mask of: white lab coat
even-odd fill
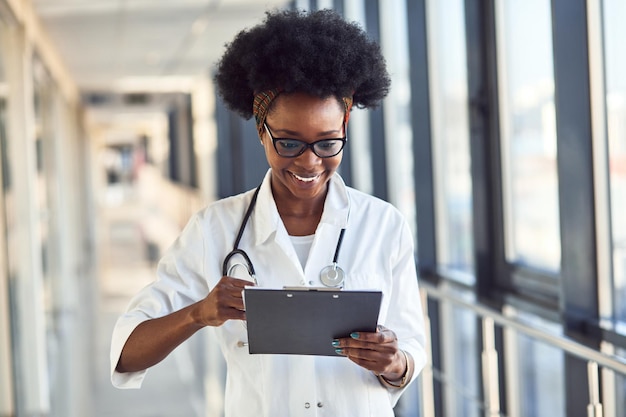
[[[400,346],[415,359],[416,376],[426,362],[423,319],[414,260],[414,247],[409,227],[398,210],[388,203],[345,186],[338,173],[332,177],[321,220],[316,232],[306,266],[303,270],[273,200],[270,184],[271,169],[265,176],[256,205],[248,223],[239,246],[248,253],[254,265],[260,286],[277,288],[303,285],[320,286],[319,271],[331,263],[341,229],[346,228],[338,263],[346,272],[345,289],[380,289],[384,294],[378,323],[394,330]],[[241,322],[232,320],[215,329],[227,366],[225,417],[264,416],[270,417],[295,416],[393,416],[393,408],[403,390],[384,388],[374,374],[343,357],[284,355],[250,355],[247,348],[237,342],[246,341],[246,331]],[[112,382],[118,388],[140,388],[146,371],[122,374],[114,371],[121,352],[128,337],[137,325],[148,319],[163,316],[204,298],[220,278],[223,259],[232,248],[238,230],[253,193],[249,192],[217,201],[192,217],[187,226],[159,263],[157,280],[133,298],[126,313],[119,318],[113,333],[111,351]]]

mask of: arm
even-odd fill
[[[245,314],[242,296],[243,287],[251,285],[250,281],[227,277],[223,277],[205,299],[163,317],[144,321],[135,328],[124,345],[115,370],[122,373],[140,371],[155,365],[169,355],[174,349],[200,329],[206,326],[220,326],[226,321],[232,319],[245,320]]]
[[[396,247],[390,258],[392,265],[391,273],[392,285],[391,291],[387,294],[389,306],[384,323],[386,327],[380,326],[375,333],[353,333],[351,337],[340,339],[335,343],[341,350],[341,354],[346,355],[352,361],[384,378],[381,382],[389,388],[400,388],[409,383],[425,364],[425,338],[422,312],[415,265],[412,240],[408,226],[403,222],[400,232],[394,235],[399,236]]]

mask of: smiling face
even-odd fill
[[[272,169],[272,191],[280,213],[307,214],[304,212],[319,213],[323,207],[328,182],[340,164],[343,151],[335,156],[327,158],[319,158],[309,147],[298,157],[288,158],[278,155],[268,130],[274,138],[288,138],[297,139],[307,143],[311,143],[324,139],[344,138],[344,105],[333,97],[322,99],[300,93],[280,94],[274,101],[266,119],[267,128],[261,137],[269,165]]]

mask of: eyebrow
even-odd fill
[[[276,135],[280,132],[281,135],[297,136],[301,136],[299,132],[294,131],[287,129],[275,129],[267,125],[270,130],[271,133]],[[332,134],[340,134],[342,130],[343,126],[343,123],[341,129],[335,129],[318,133],[317,137],[326,136]]]

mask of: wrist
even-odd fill
[[[406,375],[408,366],[408,358],[403,350],[398,350],[396,355],[398,359],[394,362],[397,364],[396,367],[388,372],[380,374],[388,381],[394,382],[399,381]]]
[[[400,352],[404,358],[405,367],[404,368],[404,372],[399,375],[400,376],[395,378],[391,377],[388,377],[382,374],[377,376],[379,380],[383,386],[394,388],[402,388],[407,385],[410,381],[413,373],[409,356],[410,355],[403,350],[400,350]]]
[[[202,312],[202,307],[201,302],[190,305],[189,317],[193,325],[202,328],[207,326],[207,323],[204,322]]]

